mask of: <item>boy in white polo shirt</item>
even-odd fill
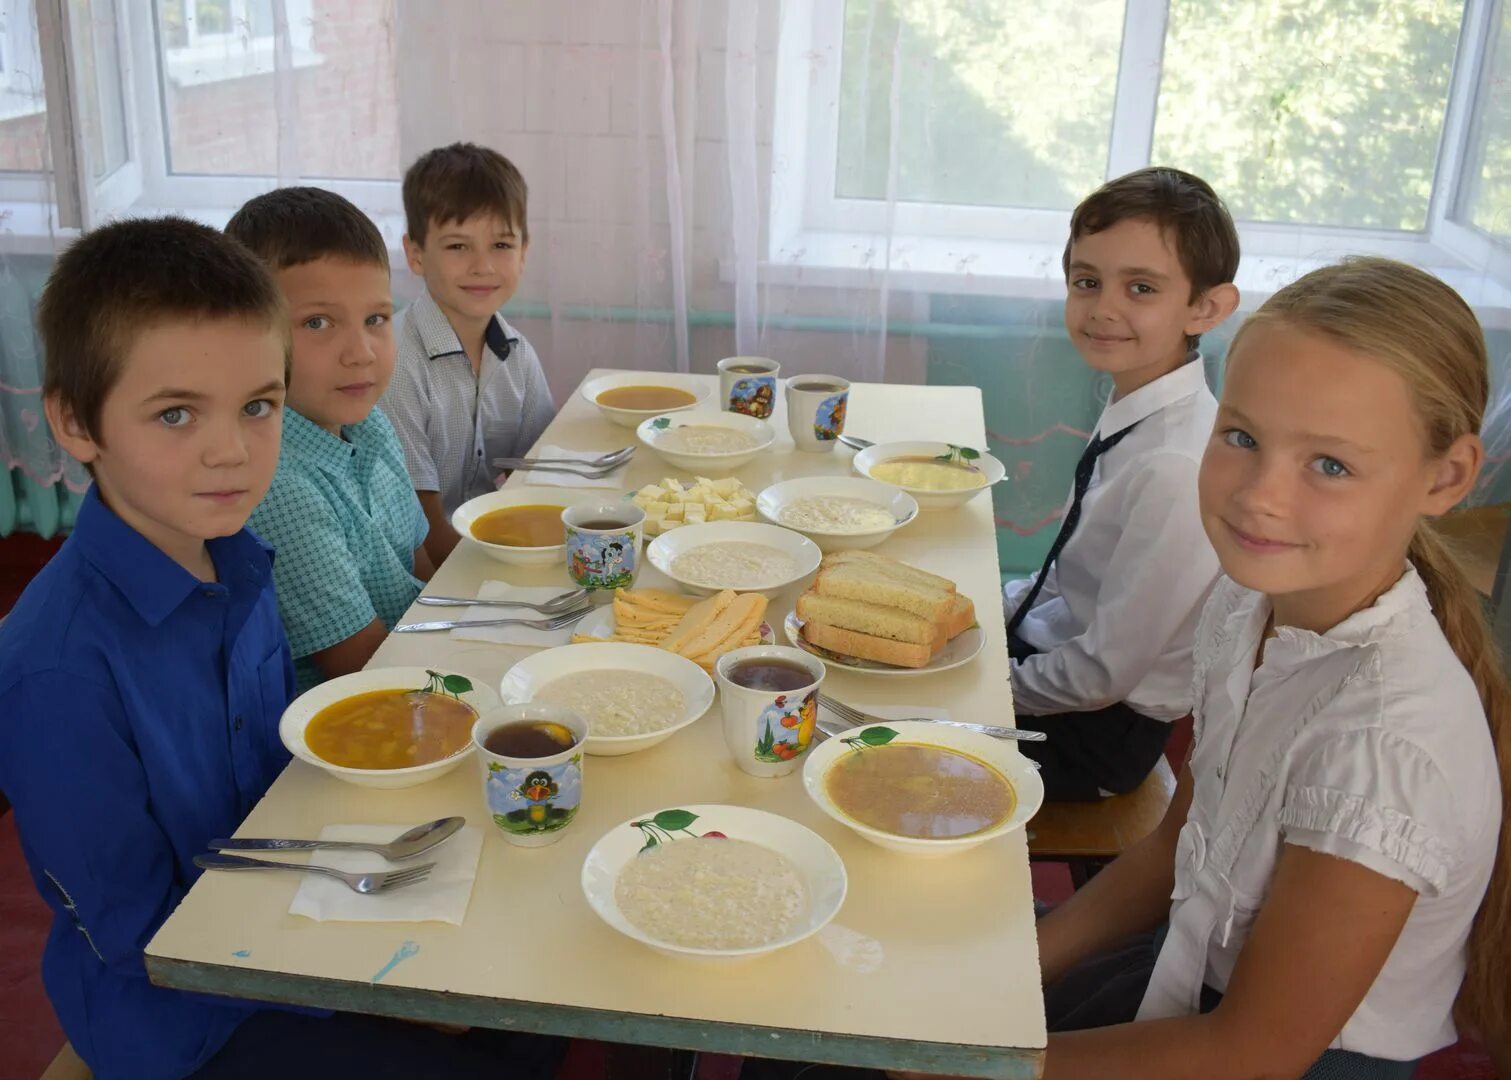
[[[553,418],[555,408],[536,350],[498,314],[517,289],[528,247],[527,185],[516,167],[496,151],[468,143],[457,143],[425,153],[406,172],[402,189],[408,231],[403,242],[410,270],[424,278],[425,288],[401,318],[395,374],[381,403],[403,446],[409,473],[430,527],[425,545],[433,563],[438,566],[460,539],[450,523],[451,513],[466,500],[496,489],[493,459],[526,454]]]
[[[1065,254],[1067,331],[1088,366],[1113,376],[1114,392],[1078,465],[1059,534],[1039,573],[1004,587],[1017,723],[1048,734],[1046,743],[1019,746],[1040,763],[1048,800],[1089,800],[1134,789],[1157,763],[1173,722],[1190,711],[1193,636],[1201,608],[1220,571],[1198,513],[1196,476],[1217,412],[1196,348],[1201,334],[1219,325],[1237,307],[1238,238],[1226,208],[1205,181],[1176,169],[1146,168],[1109,182],[1076,207]]]

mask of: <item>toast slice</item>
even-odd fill
[[[953,586],[947,590],[927,582],[896,573],[884,562],[874,562],[869,559],[835,559],[831,556],[825,558],[814,583],[814,590],[820,595],[896,608],[932,623],[946,621],[954,605]],[[841,553],[849,555],[862,553]]]
[[[845,655],[901,667],[918,668],[926,666],[937,652],[929,646],[892,640],[833,626],[825,623],[811,621],[805,623],[802,629],[803,638],[817,647]]]
[[[868,566],[877,572],[895,579],[954,593],[957,588],[955,583],[949,579],[929,572],[869,550],[844,550],[825,555],[823,565],[860,564]]]
[[[944,636],[947,627],[943,623],[931,621],[898,608],[883,606],[865,601],[829,596],[810,590],[799,596],[796,606],[797,616],[805,622],[816,621],[836,628],[854,631],[885,639],[935,648]]]
[[[945,620],[945,632],[947,640],[951,640],[976,624],[976,616],[973,602],[967,597],[957,593],[955,597],[955,602]]]

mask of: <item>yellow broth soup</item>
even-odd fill
[[[565,507],[560,505],[525,505],[502,508],[483,514],[471,523],[470,530],[474,538],[482,542],[513,547],[542,547],[560,545],[565,542],[564,526],[561,519]]]
[[[316,713],[305,729],[305,743],[321,759],[342,767],[376,770],[396,769],[432,763],[450,757],[469,744],[476,711],[458,699],[424,691],[396,690],[371,691],[338,701]]]
[[[870,468],[870,478],[902,487],[925,491],[956,491],[980,488],[986,484],[986,476],[975,468],[924,457],[901,457],[878,463]]]
[[[694,394],[676,387],[649,385],[632,385],[612,388],[599,393],[595,400],[599,404],[614,408],[633,410],[663,410],[679,408],[694,404],[698,400]]]
[[[967,754],[941,747],[918,744],[893,744],[856,749],[838,758],[824,777],[828,796],[840,810],[863,825],[898,836],[926,839],[954,838],[971,835],[997,826],[1012,814],[1016,799],[1011,783],[994,768]]]

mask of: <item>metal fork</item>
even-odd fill
[[[277,870],[323,874],[338,879],[356,892],[369,895],[391,891],[424,881],[436,864],[432,863],[392,871],[359,874],[340,871],[333,868],[310,863],[289,863],[223,854],[202,854],[194,857],[193,863],[204,870]]]
[[[586,589],[579,588],[567,593],[561,594],[546,601],[535,603],[517,600],[476,598],[441,596],[420,596],[417,602],[422,605],[441,606],[474,605],[487,606],[529,608],[546,615],[560,614],[576,605],[588,596]]]
[[[536,471],[565,473],[582,477],[586,479],[601,479],[621,468],[626,463],[622,461],[606,466],[583,466],[579,463],[555,465],[543,465],[521,464],[521,459],[495,459],[493,463],[495,468],[519,472]]]
[[[467,627],[486,627],[516,625],[543,631],[554,630],[577,621],[594,609],[593,605],[589,604],[581,608],[555,615],[545,620],[516,619],[508,618],[477,620],[442,620],[395,625],[393,633],[405,633],[439,631]]]
[[[1046,735],[1042,732],[992,725],[987,725],[925,717],[906,718],[907,719],[960,727],[980,732],[997,738],[1024,741],[1045,741]],[[889,722],[820,693],[819,704],[841,719],[857,725]]]
[[[508,467],[513,468],[546,465],[568,465],[585,468],[606,468],[615,467],[627,461],[635,454],[636,446],[630,445],[602,455],[596,458],[583,459],[573,458],[545,458],[509,457],[494,459],[493,464],[497,467]]]

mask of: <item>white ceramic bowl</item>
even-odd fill
[[[386,770],[350,768],[329,762],[310,751],[303,734],[310,721],[324,708],[348,697],[385,689],[425,689],[431,682],[431,670],[420,667],[395,667],[361,671],[332,679],[308,690],[289,705],[280,719],[279,732],[283,744],[296,757],[354,785],[371,788],[392,789],[411,787],[443,776],[472,756],[473,747],[470,737],[465,747],[449,757],[429,764]],[[485,682],[467,675],[461,675],[472,687],[455,694],[480,715],[501,704],[499,698]],[[435,673],[441,676],[454,676],[462,674],[442,669]]]
[[[891,485],[861,477],[822,476],[793,479],[774,484],[763,490],[757,498],[756,507],[760,514],[774,524],[800,532],[812,539],[824,552],[874,547],[888,538],[898,529],[914,520],[919,512],[919,504],[911,495]],[[879,505],[892,515],[892,524],[862,532],[842,532],[789,525],[781,519],[783,509],[798,500],[820,496],[859,499]]]
[[[769,448],[775,440],[775,431],[766,421],[734,412],[722,411],[693,410],[655,416],[640,423],[636,431],[638,440],[674,467],[703,475],[728,472],[741,467]],[[744,433],[756,440],[756,444],[749,449],[720,453],[701,453],[673,450],[664,445],[666,433],[682,426],[704,426],[725,428]]]
[[[586,754],[598,756],[620,756],[655,746],[701,717],[714,702],[715,690],[712,680],[698,665],[674,653],[651,646],[610,642],[566,645],[541,651],[512,666],[505,674],[499,688],[504,701],[511,704],[532,701],[541,687],[556,679],[594,670],[619,670],[630,669],[665,678],[677,686],[684,699],[684,710],[661,729],[647,734],[615,736],[590,735],[583,744]]]
[[[472,523],[485,514],[512,506],[539,505],[559,505],[565,508],[573,504],[570,499],[561,499],[558,504],[557,497],[500,490],[475,497],[459,506],[451,516],[451,525],[466,541],[478,547],[496,561],[514,565],[532,565],[565,564],[565,540],[558,544],[535,547],[519,547],[490,543],[477,539],[471,532]]]
[[[720,959],[753,957],[792,945],[818,932],[838,913],[847,892],[847,878],[843,862],[833,848],[813,831],[791,820],[763,811],[730,805],[691,805],[650,812],[611,828],[592,848],[583,864],[582,887],[590,906],[608,925],[631,938],[670,955]],[[662,819],[673,825],[686,821],[685,815],[695,815],[685,828],[697,837],[710,831],[761,845],[790,859],[803,880],[809,901],[808,908],[785,936],[764,945],[734,949],[719,949],[683,946],[653,938],[633,925],[619,909],[614,895],[618,874],[645,846],[648,833],[642,824],[655,822],[658,816],[682,812],[676,818]],[[671,829],[672,840],[661,838],[661,843],[676,843],[686,835]]]
[[[891,721],[853,729],[811,748],[803,768],[803,783],[809,795],[824,812],[878,846],[911,855],[936,856],[962,852],[1024,826],[1037,812],[1043,801],[1043,785],[1038,773],[1018,751],[1015,744],[968,729],[920,721]],[[824,780],[826,773],[842,755],[872,752],[847,742],[863,732],[889,728],[897,733],[892,745],[912,743],[943,747],[963,752],[995,768],[1011,783],[1016,796],[1015,808],[1004,821],[991,828],[961,837],[933,839],[900,836],[860,823],[838,808],[830,799]]]
[[[579,392],[589,402],[593,404],[613,423],[626,427],[635,427],[645,420],[659,415],[677,412],[697,407],[711,397],[714,391],[712,386],[692,377],[667,373],[643,372],[621,372],[592,379],[582,385]],[[695,400],[685,405],[668,408],[644,409],[625,409],[599,403],[596,397],[604,391],[625,386],[667,386],[694,394]]]
[[[983,452],[971,463],[983,473],[986,482],[981,487],[958,491],[934,491],[882,482],[906,492],[915,498],[920,508],[925,511],[955,509],[986,491],[1005,478],[1006,470],[1002,463],[991,454]],[[949,453],[951,449],[948,443],[925,441],[901,441],[876,444],[857,453],[852,460],[852,467],[862,476],[873,479],[871,468],[883,462],[902,457],[935,457]]]
[[[813,541],[792,530],[758,522],[721,521],[682,526],[658,536],[647,548],[647,557],[651,564],[686,591],[699,595],[711,595],[725,588],[732,588],[738,592],[758,592],[769,597],[782,590],[807,578],[818,569],[822,556],[820,549]],[[740,542],[773,547],[791,557],[797,565],[797,572],[781,580],[754,587],[729,584],[710,584],[690,581],[674,572],[671,567],[679,556],[705,544]]]

